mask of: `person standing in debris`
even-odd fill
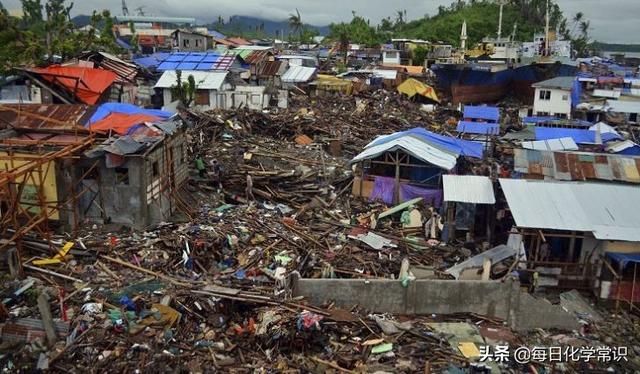
[[[220,190],[222,189],[221,178],[221,167],[217,160],[218,159],[213,159],[210,164],[211,168],[213,172],[213,182],[217,189]]]
[[[255,199],[252,189],[253,189],[253,183],[251,175],[247,171],[246,173],[246,197],[247,201],[254,201]]]
[[[197,155],[196,159],[195,160],[195,165],[200,177],[200,178],[204,178],[206,175],[206,169],[204,160],[203,160],[201,155]]]

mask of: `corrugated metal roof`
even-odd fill
[[[629,101],[611,100],[607,100],[605,107],[610,111],[614,112],[623,113],[640,113],[640,102]]]
[[[459,121],[457,126],[456,131],[460,133],[476,134],[487,135],[498,135],[500,132],[500,125],[496,123],[477,122],[465,121]]]
[[[182,78],[186,80],[189,75],[193,75],[198,89],[215,90],[220,90],[228,73],[227,71],[182,71]],[[170,88],[176,85],[176,71],[165,71],[154,87],[157,88]]]
[[[267,61],[264,65],[260,73],[258,74],[261,76],[275,76],[279,74],[282,67],[286,65],[286,61],[277,60],[275,61]]]
[[[8,124],[17,129],[59,131],[74,132],[76,131],[87,132],[84,125],[96,108],[85,105],[67,105],[57,104],[53,105],[41,104],[2,104],[0,107],[0,126]]]
[[[448,201],[481,204],[495,204],[495,199],[493,185],[490,179],[485,176],[461,175],[443,175],[443,179],[444,201]]]
[[[526,141],[522,142],[522,147],[525,149],[535,150],[556,151],[577,150],[579,149],[573,138],[568,138],[551,139],[547,140],[531,141]]]
[[[564,90],[571,90],[575,81],[575,77],[567,76],[560,76],[562,77],[557,77],[547,80],[532,84],[532,87],[541,88],[556,88]]]
[[[498,121],[500,116],[500,112],[499,108],[495,107],[485,106],[468,106],[470,105],[464,107],[463,117],[471,119],[482,119],[487,120]]]
[[[500,183],[517,226],[527,228],[589,232],[593,232],[596,238],[607,240],[640,241],[640,216],[637,212],[637,208],[640,204],[640,187],[617,184],[524,180],[500,179]]]
[[[250,64],[257,64],[269,58],[272,54],[273,53],[269,50],[253,50],[249,49],[250,53],[249,53],[242,57],[244,61]]]
[[[640,183],[640,157],[605,154],[598,154],[583,152],[560,152],[519,149],[514,149],[514,170],[523,173],[550,177],[557,180],[572,180],[576,181],[595,180],[617,181],[631,183]]]
[[[639,145],[630,140],[625,140],[623,141],[615,142],[611,142],[607,144],[606,151],[612,153],[618,153],[623,151],[629,148],[638,146]]]
[[[282,79],[283,82],[292,83],[301,83],[310,81],[314,76],[317,70],[316,68],[300,66],[292,66],[283,74]]]

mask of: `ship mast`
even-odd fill
[[[546,18],[545,33],[545,44],[544,55],[547,56],[549,55],[549,25],[550,21],[549,14],[549,0],[547,0],[546,3],[546,13],[545,20]]]

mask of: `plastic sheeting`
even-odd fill
[[[432,204],[436,207],[440,207],[442,205],[443,191],[439,189],[428,189],[406,184],[400,184],[400,198],[401,202],[412,200],[416,198],[422,198],[425,202],[425,204]],[[369,201],[380,200],[388,204],[392,204],[394,199],[395,179],[388,177],[375,177],[373,190]]]
[[[478,142],[469,141],[442,135],[438,135],[423,128],[415,128],[402,132],[398,132],[388,135],[380,136],[367,145],[366,148],[386,143],[406,136],[414,137],[425,143],[429,144],[456,155],[478,158],[482,158],[483,154],[483,144]]]
[[[482,106],[465,106],[464,108],[463,117],[473,119],[482,119],[487,120],[498,121],[500,116],[500,112],[498,107]]]
[[[428,189],[406,184],[400,184],[400,196],[402,201],[407,201],[418,197],[422,197],[426,205],[431,204],[435,207],[439,208],[442,204],[443,196],[443,191],[440,189]]]
[[[596,131],[578,129],[568,128],[559,128],[537,127],[535,129],[536,140],[558,139],[570,137],[578,144],[598,144],[596,141]],[[603,142],[614,140],[621,140],[620,135],[612,133],[601,133],[601,137]]]
[[[387,152],[392,152],[399,150],[420,160],[446,170],[450,170],[455,167],[457,160],[457,155],[447,152],[420,139],[409,136],[404,136],[383,143],[365,148],[363,151],[352,159],[351,164],[362,160],[375,158]]]
[[[380,200],[388,204],[392,204],[394,195],[394,186],[395,182],[394,178],[382,177],[375,177],[374,183],[374,187],[370,197],[370,201]]]
[[[456,131],[460,133],[476,134],[485,135],[498,135],[500,130],[500,125],[496,123],[477,122],[463,121],[459,121],[457,126]]]
[[[113,72],[108,70],[79,67],[54,65],[44,68],[36,68],[31,71],[41,75],[43,79],[51,83],[62,85],[84,103],[93,105],[97,103],[101,96],[114,82],[119,77]]]
[[[125,135],[129,134],[134,130],[136,126],[145,122],[152,122],[160,120],[160,117],[143,114],[134,114],[112,113],[101,120],[94,123],[89,126],[90,129],[96,131],[102,131],[106,132],[111,130],[120,135]]]
[[[171,112],[153,109],[145,109],[132,104],[118,103],[106,103],[99,106],[89,120],[86,126],[87,127],[92,124],[103,119],[113,113],[119,113],[132,115],[135,114],[141,114],[153,116],[160,118],[168,118],[172,116]]]
[[[397,90],[401,93],[405,94],[411,98],[417,94],[426,98],[434,101],[439,103],[440,102],[434,89],[434,88],[413,78],[409,78],[397,87]]]
[[[640,253],[625,253],[611,252],[607,252],[606,255],[610,258],[621,264],[624,269],[630,263],[640,263]]]

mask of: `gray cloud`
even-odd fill
[[[130,11],[140,6],[144,6],[144,11],[150,14],[159,15],[192,16],[201,21],[212,21],[220,15],[226,18],[232,15],[254,16],[277,20],[284,19],[298,7],[305,22],[317,25],[323,25],[331,22],[348,21],[351,17],[352,10],[370,19],[374,23],[389,15],[393,16],[397,10],[406,9],[409,19],[421,18],[426,14],[434,14],[440,4],[448,5],[452,0],[399,0],[395,1],[383,0],[258,0],[128,0],[127,4]],[[568,17],[581,10],[591,22],[593,37],[598,40],[610,42],[633,43],[638,42],[633,23],[637,23],[634,19],[640,12],[640,0],[556,0]],[[90,14],[93,9],[109,9],[114,14],[120,14],[121,0],[75,0],[73,11],[77,14]],[[20,0],[5,0],[1,2],[9,9],[19,8]]]

